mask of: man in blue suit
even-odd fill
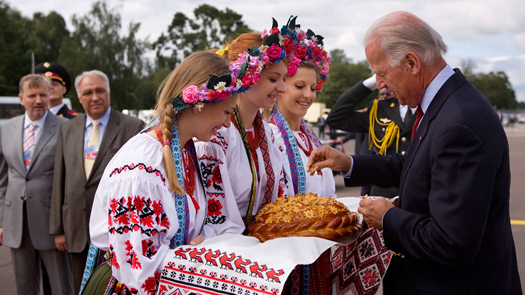
[[[400,188],[398,208],[384,198],[376,200],[365,199],[360,202],[359,211],[368,225],[383,230],[385,245],[400,255],[394,256],[384,279],[384,294],[473,294],[522,294],[509,213],[510,180],[509,153],[507,139],[497,115],[486,98],[470,84],[458,69],[452,69],[443,58],[447,48],[440,35],[424,21],[409,12],[393,12],[376,21],[367,32],[364,42],[367,59],[376,76],[378,88],[388,88],[401,104],[418,108],[418,118],[415,123],[412,143],[405,155],[382,156],[378,155],[357,155],[350,157],[326,146],[312,152],[308,166],[317,165],[317,170],[327,167],[344,171],[346,185],[359,186],[373,184],[383,186],[396,186]]]

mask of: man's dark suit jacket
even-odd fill
[[[347,184],[361,185],[371,178],[383,184],[400,184],[400,208],[391,208],[383,217],[384,239],[388,248],[405,256],[393,258],[384,280],[385,294],[473,294],[522,294],[509,215],[510,175],[508,142],[498,117],[486,98],[468,82],[458,69],[455,74],[449,78],[435,96],[421,122],[410,148],[405,156],[356,155],[351,178],[345,180]]]
[[[108,163],[121,146],[143,129],[144,121],[124,114],[116,110],[112,109],[91,173],[86,180],[84,169],[84,136],[86,117],[85,113],[61,125],[58,135],[55,162],[55,169],[53,181],[53,189],[50,220],[50,234],[65,234],[69,253],[81,253],[90,243],[88,227],[94,196],[104,170]]]

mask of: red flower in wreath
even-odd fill
[[[319,82],[318,80],[316,87],[316,91],[321,91],[323,87],[324,81],[325,80],[320,80]]]
[[[289,39],[286,39],[283,45],[283,48],[287,55],[291,55],[289,54],[292,53],[296,46],[294,42],[291,38],[287,38]]]
[[[306,57],[307,49],[307,47],[302,45],[300,47],[299,45],[295,52],[295,56],[300,59],[302,60],[303,59]]]
[[[269,35],[276,33],[280,33],[280,30],[276,27],[272,28],[269,32]]]

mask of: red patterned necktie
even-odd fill
[[[32,155],[35,145],[36,139],[35,141],[35,136],[34,132],[37,127],[36,123],[32,122],[28,127],[28,130],[25,136],[23,144],[23,153],[24,161],[27,171],[31,161]]]
[[[422,110],[421,106],[418,106],[417,111],[416,120],[413,127],[412,134],[412,140],[413,140],[415,133],[419,125],[421,119],[424,114]],[[407,110],[410,111],[410,110],[411,109]]]

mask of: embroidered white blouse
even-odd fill
[[[252,184],[252,174],[248,157],[240,134],[234,124],[227,128],[223,127],[217,131],[210,142],[202,142],[196,143],[197,154],[199,158],[210,151],[216,149],[218,145],[223,151],[222,160],[227,163],[228,168],[227,171],[229,182],[240,214],[244,219],[247,214]],[[293,185],[291,180],[289,164],[284,153],[285,148],[282,140],[277,140],[274,133],[267,122],[263,122],[268,145],[269,155],[274,174],[275,181],[272,196],[272,202],[279,197],[293,195]],[[265,172],[264,158],[260,147],[255,150],[257,157],[257,169],[258,173],[255,199],[252,213],[254,217],[263,203],[268,178]]]
[[[157,288],[164,259],[170,247],[170,243],[179,226],[173,192],[169,190],[162,155],[162,144],[156,139],[146,134],[139,134],[132,138],[122,147],[108,164],[99,185],[95,197],[90,220],[90,234],[92,243],[102,250],[109,251],[112,258],[112,273],[119,282],[127,286],[128,290],[137,290],[139,294],[151,294],[152,288]],[[200,234],[206,238],[228,232],[238,233],[243,230],[242,219],[237,227],[231,222],[224,222],[220,225],[206,224],[207,206],[206,197],[197,172],[195,170],[195,187],[192,198],[186,194],[189,213],[188,242]]]
[[[328,168],[321,169],[321,176],[316,173],[314,175],[310,175],[310,173],[306,173],[306,183],[305,192],[314,193],[321,197],[325,197],[336,198],[335,189],[336,191],[334,177],[332,170]],[[300,131],[294,131],[294,136],[297,143],[303,147],[299,148],[301,156],[302,161],[305,169],[308,162],[308,157],[303,149],[310,151],[316,148],[307,138],[306,134]],[[283,141],[282,135],[277,126],[270,124],[273,131],[276,136],[276,140]],[[286,150],[285,150],[283,154],[286,154]],[[284,148],[286,149],[285,145]]]

